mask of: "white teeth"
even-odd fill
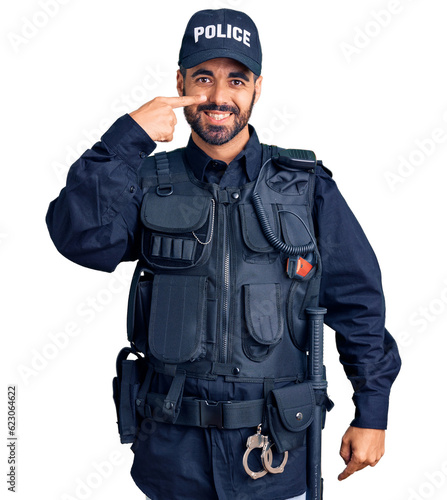
[[[226,118],[230,115],[230,113],[226,114],[220,114],[208,113],[209,116],[216,120],[222,120]]]

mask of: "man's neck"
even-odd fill
[[[200,149],[213,159],[222,161],[228,164],[244,149],[250,137],[248,126],[239,132],[232,140],[222,145],[217,145],[219,146],[209,144],[202,139],[196,132],[192,131],[191,135],[194,142]]]

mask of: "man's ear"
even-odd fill
[[[259,76],[255,84],[255,98],[254,103],[257,103],[258,99],[259,100],[261,93],[263,76]]]
[[[180,97],[184,95],[183,91],[184,87],[184,80],[183,76],[180,71],[181,70],[177,70],[177,88],[178,94]]]

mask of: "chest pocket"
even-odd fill
[[[141,212],[141,220],[143,224],[142,245],[142,255],[145,261],[153,267],[163,269],[185,269],[196,266],[205,262],[209,256],[211,249],[211,243],[214,230],[215,214],[215,202],[211,195],[206,193],[189,195],[173,194],[166,196],[160,196],[153,192],[149,192],[144,196]]]
[[[239,210],[240,222],[243,240],[245,244],[243,251],[244,260],[249,263],[258,264],[271,264],[276,260],[279,254],[268,242],[264,235],[255,212],[253,205],[249,204],[239,204]],[[278,213],[275,206],[269,204],[266,210],[269,221],[276,233],[278,231],[279,223]]]

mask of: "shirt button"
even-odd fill
[[[134,193],[136,189],[134,188],[136,187],[132,186],[130,188],[130,193]]]
[[[148,156],[144,151],[140,151],[139,154],[140,158],[146,158]]]
[[[236,367],[234,367],[232,371],[233,375],[238,375],[240,372],[240,368]]]
[[[240,196],[238,192],[233,192],[232,194],[232,198],[236,200],[239,199]]]

